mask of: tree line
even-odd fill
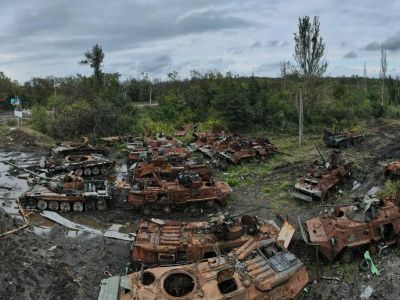
[[[307,16],[299,19],[298,31],[295,35],[294,65],[282,61],[280,78],[272,78],[252,76],[241,76],[230,73],[192,71],[189,78],[180,78],[178,72],[172,71],[164,81],[152,80],[145,74],[137,78],[122,80],[118,73],[106,73],[102,71],[103,60],[107,58],[100,45],[96,45],[85,53],[80,63],[93,69],[93,76],[81,76],[33,78],[23,84],[13,81],[4,74],[0,72],[0,99],[8,99],[17,95],[23,100],[23,105],[33,111],[33,126],[38,130],[58,138],[69,138],[84,135],[102,136],[118,134],[130,134],[163,132],[170,133],[175,128],[186,123],[195,122],[207,127],[219,124],[230,130],[246,132],[275,131],[295,133],[300,129],[305,131],[337,127],[351,127],[366,119],[379,118],[383,116],[398,117],[400,110],[400,86],[398,78],[386,77],[386,53],[382,49],[382,75],[380,79],[368,78],[365,70],[363,76],[339,77],[323,77],[328,65],[324,58],[325,44],[319,32],[320,25],[317,16],[312,20]],[[137,102],[158,102],[157,106],[137,108]],[[0,105],[3,110],[11,109],[9,101],[1,101]]]

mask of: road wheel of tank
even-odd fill
[[[166,204],[163,208],[163,212],[166,214],[170,214],[171,212],[171,208],[167,205]]]
[[[101,199],[97,201],[96,206],[97,210],[102,211],[106,210],[107,206],[107,204],[106,200],[102,199]]]
[[[372,255],[373,255],[377,254],[379,250],[378,251],[378,247],[376,243],[371,243],[368,248],[369,253]]]
[[[102,167],[101,170],[101,174],[103,175],[107,175],[108,173],[108,169],[106,167]]]
[[[77,169],[76,168],[75,173],[77,176],[82,176],[83,174],[83,170],[81,169]]]
[[[36,200],[31,198],[28,198],[27,201],[27,207],[30,208],[36,208]]]
[[[209,208],[209,209],[214,207],[215,205],[215,201],[213,200],[208,200],[206,203],[206,207]]]
[[[346,148],[350,148],[351,146],[351,141],[350,140],[346,140]]]
[[[100,169],[97,167],[93,167],[92,170],[92,174],[95,176],[99,174],[100,173]]]
[[[94,202],[90,200],[88,201],[86,201],[84,205],[85,205],[85,211],[92,211],[96,209],[96,206]]]
[[[84,171],[84,175],[86,176],[90,176],[92,172],[90,168],[85,168]]]
[[[145,215],[148,216],[151,214],[151,210],[150,206],[146,205],[144,205],[140,207],[141,212]]]
[[[69,212],[71,209],[70,203],[68,202],[64,202],[66,201],[60,203],[60,210],[63,212]]]
[[[47,206],[47,202],[44,200],[38,200],[37,203],[37,208],[41,210],[46,210]]]
[[[78,212],[82,212],[83,210],[83,206],[82,202],[78,201],[76,202],[74,202],[72,207],[73,209],[73,211]]]
[[[26,207],[27,203],[27,201],[25,197],[20,197],[22,198],[18,198],[19,203],[22,207]]]
[[[362,259],[359,264],[359,270],[362,272],[368,272],[370,269],[370,264],[368,260],[364,259]]]
[[[50,203],[48,205],[49,209],[53,211],[57,211],[59,208],[59,203],[56,201],[50,201]]]
[[[348,248],[344,250],[342,254],[341,261],[344,263],[348,264],[352,261],[353,257],[353,251],[350,249]]]

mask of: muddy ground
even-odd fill
[[[78,234],[46,220],[34,213],[30,217],[32,225],[26,229],[0,238],[0,299],[97,299],[100,280],[110,275],[124,274],[129,257],[130,242],[104,238],[98,235]],[[257,208],[257,214],[264,218],[276,218],[277,213],[289,217],[293,224],[297,222],[297,216],[301,215],[306,218],[327,208],[317,203],[313,204],[303,203],[290,198],[287,191],[308,164],[318,158],[318,154],[313,148],[314,141],[320,144],[323,155],[328,155],[329,151],[321,145],[320,136],[308,136],[302,153],[295,149],[296,137],[278,136],[271,138],[282,152],[271,160],[260,164],[253,163],[245,166],[231,168],[226,172],[216,172],[216,178],[231,180],[235,184],[228,206],[222,209],[225,212],[240,213]],[[321,263],[319,274],[336,279],[331,280],[323,279],[316,280],[316,273],[314,251],[304,244],[298,234],[292,244],[292,250],[305,264],[309,271],[311,281],[302,295],[302,299],[400,299],[400,290],[396,288],[400,275],[400,250],[393,248],[383,256],[374,257],[374,261],[382,275],[378,277],[368,273],[361,273],[358,269],[359,258],[349,265],[336,262],[330,265]],[[348,203],[352,197],[368,192],[371,188],[384,186],[384,178],[381,163],[400,158],[400,122],[390,122],[366,125],[366,140],[364,144],[345,151],[346,156],[353,158],[355,168],[352,179],[324,205],[332,205],[336,203]],[[96,228],[103,229],[117,223],[123,232],[134,232],[137,222],[141,216],[129,210],[113,208],[105,212],[75,213],[63,214],[70,220]],[[27,187],[5,168],[0,166],[0,184],[6,182],[16,186],[15,191],[0,190],[0,233],[16,227],[23,221],[18,215],[14,199]],[[8,143],[6,149],[0,150],[0,159],[15,156],[26,160],[28,165],[32,156],[36,158],[43,155],[43,151],[35,147],[35,139],[18,139],[18,135],[14,135],[13,140]],[[193,217],[181,212],[172,214],[169,218],[184,219],[207,219],[207,214],[201,217]],[[352,192],[353,181],[361,182],[361,186]]]

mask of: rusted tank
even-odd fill
[[[97,146],[93,146],[89,144],[89,140],[88,137],[83,137],[83,139],[81,143],[77,144],[60,144],[51,148],[50,149],[51,155],[54,157],[64,157],[68,155],[81,154],[89,154],[96,153],[103,154],[107,151],[105,149]]]
[[[190,206],[193,211],[198,207],[211,208],[217,203],[224,205],[226,199],[232,190],[227,183],[218,181],[214,182],[213,180],[207,181],[202,180],[198,174],[188,172],[178,173],[178,179],[173,181],[160,180],[159,178],[141,179],[134,183],[128,194],[128,201],[135,210],[141,209],[146,214],[150,214],[152,210],[163,210],[166,214],[175,209]]]
[[[310,202],[314,200],[326,200],[331,196],[337,186],[344,182],[346,178],[350,176],[351,172],[352,162],[344,158],[339,150],[334,150],[332,153],[328,162],[322,161],[322,163],[317,161],[307,169],[305,175],[297,179],[294,190],[289,193],[295,198]]]
[[[299,218],[300,226],[302,230],[303,239],[309,244],[318,248],[319,252],[330,262],[334,260],[337,256],[342,255],[342,260],[347,263],[351,261],[355,250],[362,250],[369,249],[370,253],[374,254],[387,245],[395,244],[400,230],[400,222],[399,199],[396,195],[381,201],[373,197],[366,197],[360,202],[354,205],[337,206],[330,211],[322,215],[308,220],[304,222]]]
[[[335,132],[333,133],[329,131],[324,131],[324,135],[323,140],[325,144],[329,147],[337,147],[341,149],[348,148],[348,147],[360,144],[364,141],[364,134],[361,134],[353,132],[344,132],[343,129],[337,130],[335,128]]]
[[[175,266],[153,268],[144,270],[121,277],[117,276],[102,280],[99,300],[112,299],[129,300],[138,299],[159,300],[176,299],[211,300],[234,299],[241,300],[272,299],[296,299],[300,294],[309,280],[306,269],[302,262],[291,253],[283,249],[275,243],[275,239],[260,240],[250,239],[244,244],[227,255],[218,256],[198,263]],[[219,249],[218,243],[214,248]]]
[[[174,135],[174,136],[181,137],[185,136],[190,132],[193,130],[193,124],[188,124],[181,126],[175,130]]]
[[[72,175],[64,175],[46,182],[39,182],[32,185],[31,188],[19,197],[19,201],[23,207],[32,208],[30,209],[36,208],[42,210],[48,210],[68,212],[72,210],[76,212],[81,212],[84,210],[105,210],[109,204],[111,197],[108,182],[103,180],[83,180],[81,177]]]
[[[183,172],[190,172],[198,174],[203,180],[207,181],[211,180],[211,171],[209,166],[205,164],[199,163],[195,161],[185,161],[183,162],[177,161],[172,157],[158,156],[150,162],[139,162],[133,165],[131,168],[133,180],[143,178],[158,178],[168,180],[173,180],[177,179],[179,174]]]
[[[136,266],[144,265],[147,267],[153,266],[195,262],[216,256],[214,245],[218,243],[220,251],[225,254],[229,252],[233,249],[241,246],[249,240],[254,239],[255,241],[267,239],[276,239],[279,232],[279,227],[272,221],[260,220],[256,215],[245,215],[235,216],[221,215],[214,217],[209,221],[199,222],[185,222],[166,220],[150,219],[145,219],[140,222],[137,229],[136,236],[131,248],[131,261]]]
[[[394,162],[389,162],[385,167],[385,176],[395,179],[400,178],[400,161],[392,161]]]
[[[50,158],[40,165],[47,169],[47,173],[49,176],[63,172],[72,172],[79,176],[85,176],[87,177],[92,176],[103,175],[108,175],[112,170],[114,166],[114,163],[100,154],[73,154],[60,158]]]

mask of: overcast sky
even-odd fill
[[[186,77],[193,68],[200,71],[217,70],[223,72],[231,71],[236,74],[264,76],[279,76],[279,62],[283,60],[293,60],[293,34],[297,28],[298,17],[306,15],[320,15],[321,33],[327,45],[328,75],[362,75],[363,61],[367,63],[368,76],[375,76],[379,73],[380,43],[387,48],[388,74],[399,75],[400,65],[400,1],[385,1],[363,0],[356,1],[334,0],[263,0],[245,1],[149,0],[130,1],[126,0],[103,1],[99,0],[30,0],[1,0],[0,33],[0,70],[13,79],[24,81],[36,76],[60,76],[90,73],[90,69],[78,64],[84,52],[97,42],[101,45],[105,53],[104,68],[105,72],[119,72],[124,78],[137,77],[143,72],[148,72],[151,77],[165,78],[168,71],[177,70],[181,78]]]

